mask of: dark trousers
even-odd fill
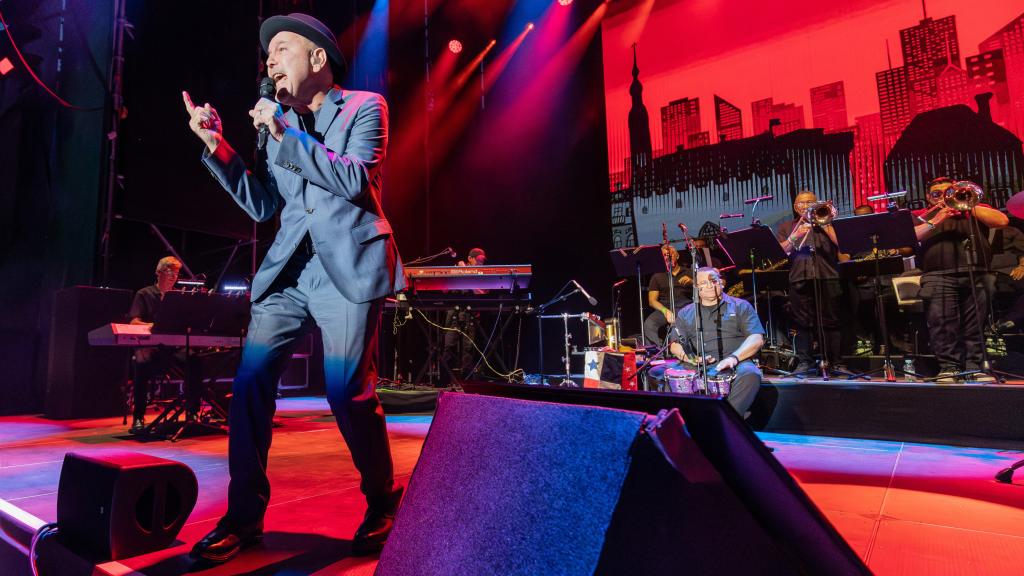
[[[966,273],[929,272],[922,275],[920,295],[924,302],[926,319],[929,329],[930,345],[942,371],[976,370],[981,367],[983,339],[980,331],[987,319],[988,305],[988,293],[986,289],[986,273],[975,273],[977,293],[977,308],[970,287],[970,276]]]
[[[270,484],[266,473],[278,380],[299,340],[316,325],[321,328],[325,355],[324,368],[327,398],[338,427],[349,449],[355,466],[361,475],[360,487],[370,507],[384,508],[393,489],[393,467],[383,411],[375,391],[377,369],[375,356],[381,311],[381,302],[353,303],[345,299],[332,284],[316,255],[301,255],[297,253],[288,264],[268,293],[253,304],[251,321],[240,364],[234,383],[230,409],[228,510],[222,523],[246,526],[262,520],[270,498]]]
[[[477,314],[466,310],[448,310],[445,317],[445,327],[461,330],[461,333],[453,330],[445,330],[443,336],[443,343],[442,360],[447,367],[457,373],[460,378],[468,378],[474,366],[475,352],[471,338],[477,330]],[[442,382],[447,380],[447,374],[441,373]]]
[[[643,324],[643,333],[648,345],[655,345],[660,346],[664,343],[666,336],[662,330],[669,325],[664,313],[656,310],[646,317]]]
[[[795,351],[800,363],[812,364],[814,360],[812,352],[814,340],[819,339],[814,280],[802,280],[793,282],[790,287],[791,316],[796,334],[794,344]],[[841,360],[841,343],[842,337],[839,310],[842,299],[842,287],[840,279],[819,279],[818,284],[818,304],[820,308],[821,326],[825,341],[818,344],[822,354],[832,365]]]
[[[198,357],[193,355],[187,359],[185,349],[156,347],[137,349],[134,354],[133,401],[133,419],[143,419],[146,411],[148,393],[153,381],[158,377],[164,375],[181,378],[185,383],[186,409],[188,413],[198,412],[201,398],[202,382],[202,374]]]

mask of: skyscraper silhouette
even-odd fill
[[[676,151],[680,146],[689,147],[689,138],[693,135],[701,132],[701,124],[699,98],[683,98],[672,101],[666,106],[661,108],[661,122],[663,149],[663,153],[671,153]]]
[[[716,125],[716,129],[719,142],[729,140],[737,140],[743,138],[742,121],[742,113],[740,108],[732,104],[715,94],[714,98]]]
[[[1021,14],[979,45],[979,51],[1002,50],[1005,65],[1010,123],[1010,129],[1019,136],[1024,136],[1024,14]],[[998,92],[995,97],[998,101]]]
[[[820,128],[828,132],[848,129],[848,122],[845,93],[844,81],[838,81],[827,84],[810,88],[812,116],[812,124],[814,128]]]
[[[914,114],[933,109],[938,106],[937,77],[950,62],[960,67],[960,53],[956,27],[955,16],[951,15],[935,20],[926,16],[918,25],[900,30],[900,35],[903,65],[906,70],[912,113]]]
[[[637,61],[637,45],[633,44],[633,57],[632,80],[629,89],[631,97],[631,107],[628,114],[628,121],[630,145],[630,187],[634,195],[646,195],[650,193],[645,181],[648,176],[649,168],[653,156],[649,123],[649,115],[642,98],[643,87],[639,79],[639,69]]]
[[[993,93],[992,108],[994,121],[1004,127],[1011,128],[1012,124],[1012,118],[1006,69],[1006,64],[1002,49],[998,48],[967,57],[966,64],[968,91],[970,95],[987,92]]]
[[[901,66],[876,73],[876,84],[878,93],[881,119],[883,130],[886,138],[895,141],[909,123],[913,115],[911,109],[906,68]]]

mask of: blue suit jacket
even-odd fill
[[[392,237],[392,228],[384,216],[381,205],[382,164],[385,157],[388,121],[387,104],[381,95],[369,92],[349,91],[335,87],[328,94],[317,115],[315,131],[324,136],[324,144],[298,129],[298,117],[291,109],[286,115],[289,126],[280,143],[270,138],[267,145],[268,177],[261,180],[248,171],[239,155],[223,140],[212,155],[204,151],[203,161],[220,183],[252,218],[260,222],[268,220],[281,210],[280,228],[252,283],[251,297],[254,301],[264,295],[308,232],[327,273],[339,292],[351,302],[360,303],[383,297],[403,288],[405,282],[399,255]]]

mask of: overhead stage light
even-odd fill
[[[454,54],[458,54],[462,51],[463,47],[462,43],[458,39],[454,39],[449,42],[448,47],[450,51]]]
[[[562,6],[568,6],[572,4],[573,0],[558,0],[558,4]]]
[[[534,24],[531,22],[530,22],[526,25],[525,30],[528,31],[532,31],[534,28]]]

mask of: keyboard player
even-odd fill
[[[145,415],[150,382],[158,375],[172,370],[183,372],[187,362],[185,350],[160,347],[147,347],[134,350],[133,409],[133,418],[130,432],[134,434],[142,431],[145,427]],[[183,264],[174,256],[167,256],[158,261],[155,272],[156,280],[154,284],[144,287],[136,292],[129,313],[130,323],[152,326],[162,301],[166,293],[173,289],[178,279]],[[199,390],[187,390],[188,402],[186,413],[192,417],[198,410]],[[193,389],[198,384],[199,378],[187,378],[186,380],[193,383]]]
[[[470,340],[458,332],[450,330],[444,332],[443,361],[449,368],[457,369],[460,377],[465,378],[473,367],[474,351]],[[479,320],[479,314],[468,310],[447,310],[445,317],[445,327],[458,329],[464,333],[471,335],[475,334],[476,326]],[[457,266],[482,266],[486,264],[487,258],[485,251],[481,248],[477,247],[470,250],[465,260],[458,261]],[[473,294],[485,294],[486,290],[473,289]]]

